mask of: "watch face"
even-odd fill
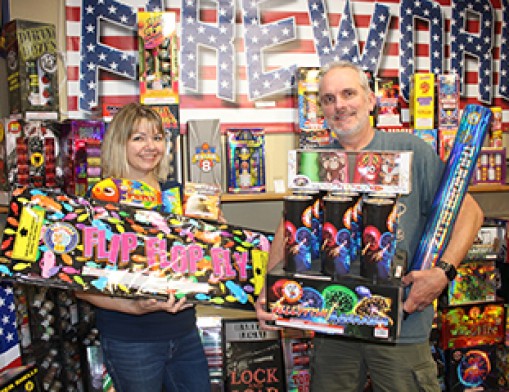
[[[447,277],[449,281],[450,281],[454,280],[457,274],[457,272],[454,266],[444,261],[439,261],[438,265],[437,266],[445,271]]]

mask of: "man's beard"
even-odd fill
[[[366,125],[366,121],[361,121],[355,127],[346,130],[341,128],[331,128],[331,129],[339,140],[355,136],[362,132],[362,131]],[[369,121],[369,119],[366,120]]]

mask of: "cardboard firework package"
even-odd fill
[[[178,89],[178,59],[176,13],[171,12],[138,12],[138,31],[140,75],[140,102],[144,104],[179,104]]]
[[[3,28],[7,58],[8,87],[9,91],[9,108],[10,114],[22,114],[25,119],[53,120],[59,120],[59,88],[57,56],[57,42],[55,25],[46,23],[16,19],[9,22]]]
[[[437,260],[439,260],[451,234],[459,210],[463,201],[466,192],[485,136],[491,120],[491,111],[479,105],[467,105],[464,110],[451,153],[449,157],[437,191],[432,202],[432,213],[428,218],[420,243],[414,255],[412,269],[427,269],[434,265]]]
[[[221,138],[221,128],[219,119],[211,119],[207,120],[190,120],[187,124],[187,134],[188,160],[187,165],[188,179],[191,182],[213,184],[218,184],[224,188],[223,183],[223,162]]]
[[[210,223],[173,214],[164,214],[156,211],[75,197],[52,190],[33,188],[18,188],[13,193],[0,250],[0,274],[20,282],[107,294],[113,296],[166,298],[171,291],[178,297],[185,296],[193,302],[251,309],[254,302],[263,285],[270,241],[267,235],[231,225]]]
[[[276,325],[293,328],[380,342],[394,342],[398,336],[402,317],[402,288],[399,281],[388,280],[374,284],[367,279],[354,276],[335,281],[330,277],[319,275],[287,273],[281,270],[272,270],[267,276],[267,304],[269,311],[277,317],[275,321]]]
[[[227,129],[227,143],[226,147],[228,159],[228,191],[232,193],[266,192],[265,173],[265,138],[263,129]]]
[[[269,331],[261,330],[258,321],[254,319],[233,319],[229,320],[223,319],[223,359],[225,379],[225,391],[267,391],[280,392],[285,391],[285,377],[283,355],[279,331]]]
[[[378,151],[374,150],[354,151],[345,151],[334,149],[298,149],[288,151],[288,183],[290,188],[297,189],[315,189],[334,191],[374,192],[404,194],[411,193],[411,166],[413,155],[412,151]]]

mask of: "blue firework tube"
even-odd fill
[[[456,220],[459,209],[462,203],[482,145],[491,120],[491,110],[479,105],[467,105],[464,110],[452,150],[447,162],[442,178],[432,204],[432,212],[428,219],[418,248],[414,256],[412,264],[412,270],[422,270],[430,268],[439,260],[448,241]]]

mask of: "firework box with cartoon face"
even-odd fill
[[[9,206],[9,211],[0,249],[0,273],[5,277],[25,283],[44,285],[124,297],[152,297],[164,299],[172,292],[178,297],[185,296],[192,302],[250,309],[264,284],[265,270],[271,238],[262,233],[224,224],[216,224],[182,216],[117,204],[90,200],[51,190],[27,187],[14,190]]]
[[[374,284],[367,279],[355,276],[344,277],[340,280],[333,281],[330,277],[287,273],[282,270],[272,270],[267,275],[267,309],[277,317],[275,321],[275,325],[380,342],[394,342],[398,336],[403,312],[402,301],[402,287],[399,281],[388,280]]]
[[[288,187],[294,189],[314,189],[339,191],[372,192],[377,192],[401,194],[408,194],[411,190],[411,166],[413,154],[411,151],[347,151],[335,149],[299,149],[288,151]]]
[[[179,104],[178,89],[178,52],[176,18],[176,14],[172,12],[138,12],[138,30],[140,78],[140,102],[147,105],[154,104]]]

